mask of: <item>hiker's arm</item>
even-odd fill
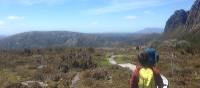
[[[159,88],[163,88],[164,87],[163,78],[162,80],[160,73],[157,78],[159,79],[157,79],[158,81],[158,85],[157,83],[158,87]]]
[[[155,68],[154,69],[155,74],[156,78],[155,76],[156,80],[156,83],[158,87],[159,88],[163,88],[164,85],[162,77],[161,77],[159,69]]]
[[[138,74],[136,69],[135,71],[133,71],[130,82],[130,88],[138,88]]]

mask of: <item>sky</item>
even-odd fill
[[[0,35],[9,35],[18,33],[22,32],[35,31],[69,31],[89,33],[112,33],[110,32],[119,33],[126,33],[133,32],[147,28],[164,28],[167,20],[175,11],[180,9],[189,10],[194,2],[194,0],[0,0]]]

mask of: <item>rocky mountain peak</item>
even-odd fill
[[[186,29],[187,31],[191,31],[198,30],[200,27],[200,0],[196,0],[191,9],[189,12],[188,18],[185,27],[186,25]]]
[[[166,33],[170,32],[174,32],[176,28],[177,29],[181,28],[184,24],[185,26],[186,20],[187,22],[188,13],[184,10],[180,9],[182,10],[179,10],[175,11],[175,12],[170,18],[167,22],[165,27],[165,31]]]
[[[175,12],[168,20],[165,27],[164,33],[168,35],[173,35],[171,36],[175,35],[176,37],[177,33],[179,36],[181,32],[181,34],[190,33],[196,33],[200,31],[200,0],[196,0],[192,7],[189,11],[182,10],[178,10],[176,11]]]

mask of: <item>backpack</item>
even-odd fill
[[[150,68],[140,68],[138,75],[139,76],[138,79],[139,77],[138,87],[141,88],[156,88],[154,76],[154,73],[152,69]]]

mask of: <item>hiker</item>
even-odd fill
[[[163,88],[164,84],[159,71],[155,66],[159,59],[159,55],[157,54],[155,49],[153,48],[148,48],[143,51],[143,52],[138,55],[139,65],[137,65],[135,70],[133,71],[132,76],[130,82],[130,88]]]
[[[136,46],[136,50],[139,51],[140,50],[140,46],[138,46],[140,45]]]

